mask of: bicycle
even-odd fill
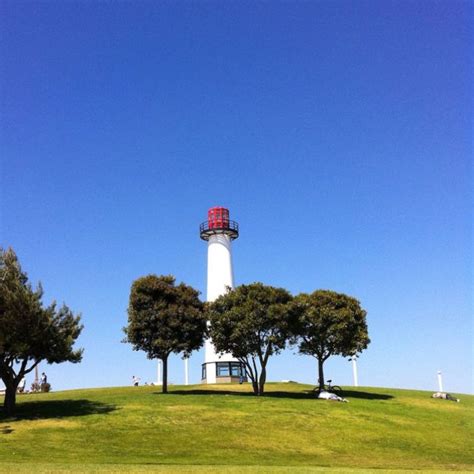
[[[327,380],[327,385],[325,384],[323,389],[328,392],[333,393],[341,398],[343,394],[343,391],[341,387],[337,385],[331,385],[332,381],[333,380]],[[312,390],[315,392],[319,392],[319,386]]]

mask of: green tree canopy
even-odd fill
[[[248,285],[241,285],[221,296],[209,305],[210,335],[217,352],[229,352],[245,366],[248,375],[252,382],[254,393],[258,395],[264,394],[264,387],[266,380],[266,367],[270,356],[279,352],[285,348],[295,313],[291,305],[292,297],[286,289],[263,285],[261,282]]]
[[[294,302],[299,314],[298,322],[294,329],[300,353],[316,357],[318,361],[319,389],[324,390],[324,372],[323,367],[324,363],[331,355],[354,356],[366,348],[370,342],[366,319],[366,311],[362,309],[358,300],[347,295],[327,290],[317,290],[310,294],[301,294],[296,297]]]
[[[131,288],[128,310],[128,326],[123,329],[126,335],[125,341],[132,344],[134,350],[141,350],[146,352],[148,358],[153,359],[157,358],[163,360],[163,393],[167,393],[167,386],[168,372],[167,363],[170,353],[184,353],[185,358],[202,346],[206,332],[206,321],[203,309],[203,304],[199,298],[199,292],[190,286],[183,284],[175,285],[175,277],[169,276],[148,275],[134,281]]]
[[[80,362],[82,358],[82,349],[74,350],[73,346],[83,327],[80,323],[80,316],[75,314],[64,304],[58,308],[55,302],[44,308],[42,301],[43,292],[40,284],[35,291],[28,282],[28,277],[22,270],[16,254],[12,249],[4,250],[0,248],[0,375],[6,388],[4,407],[7,414],[12,414],[15,408],[17,388],[22,378],[44,360],[51,364],[68,361],[73,363]]]

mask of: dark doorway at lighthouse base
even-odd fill
[[[202,364],[202,378],[201,383],[205,384],[214,383],[242,383],[248,381],[245,367],[239,362],[232,361],[234,362],[209,362]]]

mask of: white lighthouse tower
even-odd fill
[[[231,242],[239,236],[239,230],[237,222],[229,220],[229,210],[222,207],[214,207],[208,210],[208,220],[200,225],[200,238],[208,242],[207,294],[207,301],[212,302],[227,291],[227,287],[234,288],[232,261]],[[205,343],[205,360],[202,366],[202,383],[220,383],[237,382],[242,378],[246,380],[244,367],[231,355],[227,353],[218,355],[211,340],[207,339]]]

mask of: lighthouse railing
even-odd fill
[[[238,233],[239,231],[239,226],[237,222],[232,220],[223,220],[222,222],[206,221],[200,224],[200,232],[227,230],[234,231]]]

